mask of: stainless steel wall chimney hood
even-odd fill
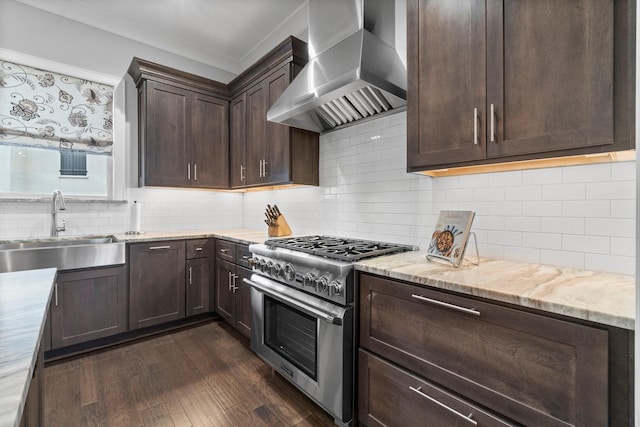
[[[407,71],[395,49],[395,0],[309,0],[309,62],[295,78],[280,97],[267,112],[267,120],[317,132],[321,132],[348,125],[360,119],[383,113],[406,105]]]

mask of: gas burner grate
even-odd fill
[[[412,246],[358,239],[343,238],[328,236],[312,235],[314,236],[307,236],[279,239],[270,239],[264,243],[269,246],[284,248],[291,250],[307,253],[332,259],[351,262],[371,257],[413,250]]]

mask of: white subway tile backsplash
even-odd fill
[[[553,250],[542,249],[541,253],[540,263],[545,264],[563,267],[568,267],[582,269],[586,268],[585,265],[585,252],[577,252]]]
[[[636,200],[634,199],[632,200],[611,200],[611,217],[616,218],[627,218],[636,219]]]
[[[629,257],[634,256],[635,252],[635,239],[631,237],[611,237],[611,255],[617,255]]]
[[[563,167],[563,183],[579,183],[596,182],[609,181],[611,178],[611,165],[607,163],[595,164],[587,168],[581,166]]]
[[[562,217],[562,201],[523,201],[523,214],[527,216],[555,217]]]
[[[586,192],[585,188],[585,184],[579,183],[575,183],[571,184],[564,184],[542,185],[542,199],[545,200],[584,200]]]
[[[635,219],[617,218],[586,218],[586,234],[598,236],[627,237],[635,237]]]
[[[614,182],[609,182],[589,183],[586,187],[587,192],[586,193],[588,199],[594,200],[603,199],[607,200],[626,199],[631,200],[636,198],[636,186],[634,181],[616,181]]]
[[[611,200],[581,200],[579,201],[562,201],[562,215],[565,217],[598,217],[602,218],[609,217],[611,213]]]
[[[620,274],[633,275],[635,274],[635,256],[620,256],[608,255],[590,254],[588,253],[584,255],[586,259],[585,264],[585,268],[590,270],[607,271]]]
[[[558,250],[562,249],[562,234],[544,233],[534,233],[524,232],[521,234],[522,238],[522,246],[528,248],[550,249],[554,250]]]
[[[636,181],[636,168],[637,166],[635,161],[630,162],[626,162],[612,163],[612,181]]]
[[[581,218],[557,217],[545,217],[541,219],[541,232],[546,233],[571,234],[576,234],[580,235],[585,234],[585,219]]]
[[[563,183],[563,168],[543,168],[541,169],[536,169],[524,171],[523,176],[522,184],[527,185],[539,185],[546,184]]]
[[[563,235],[562,244],[562,249],[566,251],[575,252],[586,252],[598,254],[609,254],[611,251],[611,238],[609,237],[584,235]]]

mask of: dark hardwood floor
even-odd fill
[[[71,426],[289,426],[309,427],[333,426],[333,419],[282,377],[272,372],[248,347],[248,342],[222,322],[214,322],[159,336],[45,366],[45,425],[50,427]]]

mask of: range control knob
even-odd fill
[[[271,274],[277,277],[281,275],[282,273],[282,268],[279,264],[275,263],[271,268]]]
[[[284,270],[284,275],[285,279],[289,281],[293,281],[295,278],[295,270],[292,264],[290,263],[289,263],[285,265]]]
[[[272,268],[273,264],[271,261],[267,261],[267,262],[263,264],[263,268],[262,271],[268,274],[270,273]]]
[[[329,296],[336,296],[341,295],[342,291],[343,290],[342,285],[339,281],[335,280],[329,284]]]
[[[303,276],[303,286],[308,287],[310,287],[315,286],[316,276],[314,273],[309,272]]]
[[[321,292],[328,293],[329,278],[323,276],[316,280],[316,290]]]

